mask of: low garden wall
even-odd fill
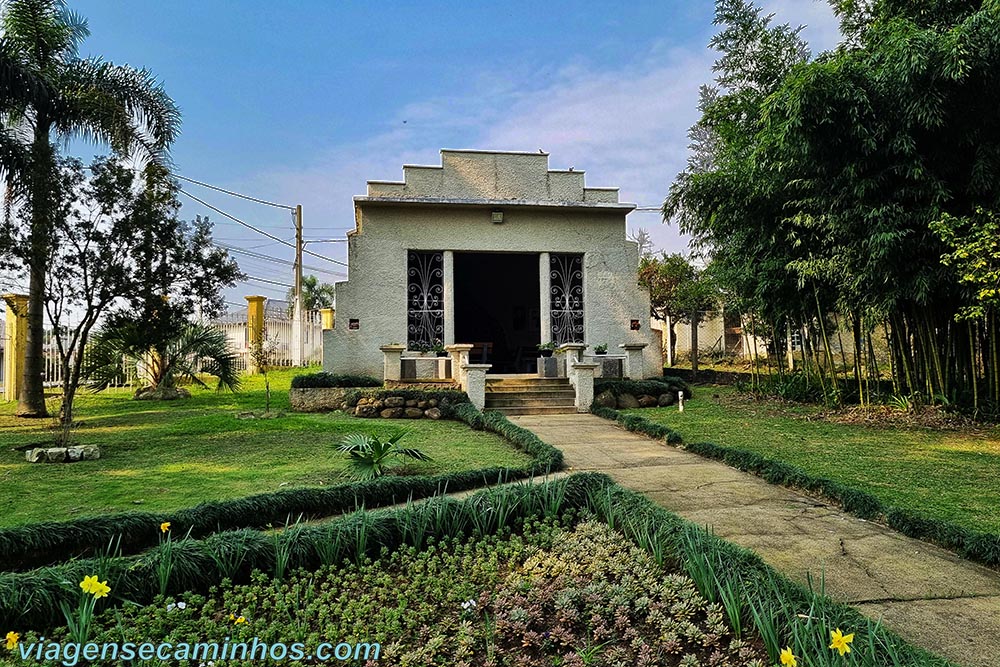
[[[665,376],[666,377],[640,381],[626,380],[595,380],[594,391],[594,407],[611,409],[627,409],[670,406],[676,404],[680,392],[684,392],[685,399],[692,398],[692,388],[684,381],[677,377]]]
[[[290,401],[293,412],[323,412],[337,410],[365,418],[414,419],[428,418],[436,420],[452,418],[452,407],[461,403],[469,403],[469,398],[465,393],[454,389],[452,383],[435,383],[415,387],[398,385],[383,388],[381,380],[366,376],[343,376],[322,372],[294,377],[290,391]]]

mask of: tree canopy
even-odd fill
[[[973,304],[974,291],[963,285],[958,258],[942,261],[966,235],[982,234],[1000,200],[1000,2],[932,0],[926,2],[834,0],[845,38],[839,47],[812,59],[797,29],[779,24],[745,0],[718,0],[716,21],[721,30],[711,44],[722,53],[716,63],[717,87],[703,105],[697,132],[710,138],[711,160],[692,164],[675,180],[663,210],[711,256],[720,277],[744,310],[768,325],[776,338],[789,326],[819,327],[829,312],[846,314],[854,329],[856,357],[862,356],[876,328],[888,333],[897,391],[922,393],[928,400],[975,401],[979,382],[989,383],[994,410],[1000,402],[1000,370],[996,366],[995,305],[983,306],[980,322],[955,319]],[[865,393],[861,375],[876,377],[875,358],[855,359],[858,392]],[[949,241],[947,229],[959,232]]]

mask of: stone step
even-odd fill
[[[575,394],[572,392],[561,392],[542,395],[511,394],[502,396],[487,394],[486,396],[485,403],[487,407],[495,406],[498,407],[521,406],[540,406],[556,404],[557,405],[573,405],[575,402]]]
[[[487,375],[486,379],[488,384],[543,384],[564,383],[568,382],[568,378],[564,377],[548,377],[526,376],[495,376]]]
[[[492,408],[488,406],[484,409],[496,411],[507,416],[526,415],[568,414],[576,414],[577,411],[574,405],[547,405],[543,406],[530,406],[502,407]]]

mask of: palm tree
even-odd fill
[[[20,98],[5,98],[0,149],[11,163],[17,163],[18,150],[9,151],[16,136],[25,142],[25,166],[18,179],[24,193],[29,229],[22,254],[29,271],[28,327],[23,382],[17,410],[19,417],[47,417],[43,389],[43,317],[47,253],[54,216],[59,214],[51,198],[57,167],[55,139],[64,140],[79,138],[110,146],[118,154],[163,162],[167,160],[166,150],[179,131],[180,111],[148,70],[105,62],[98,58],[81,59],[77,48],[89,33],[85,20],[67,9],[64,0],[11,0],[3,6],[0,28],[4,45],[0,65],[0,93],[5,85],[21,92]],[[21,83],[27,80],[39,83],[34,94],[25,94]]]
[[[302,311],[316,310],[333,306],[335,301],[335,287],[327,283],[321,283],[315,275],[305,275],[302,279]],[[293,288],[288,290],[286,297],[289,303],[288,310],[290,316],[294,313],[294,300],[295,292]]]
[[[165,390],[174,388],[179,381],[186,380],[203,387],[209,386],[201,378],[202,373],[217,377],[216,389],[237,390],[240,383],[237,355],[232,351],[223,331],[198,323],[186,323],[177,329],[176,335],[164,339],[154,348],[150,347],[149,338],[144,328],[134,322],[123,321],[104,327],[95,337],[87,353],[87,363],[83,372],[91,389],[99,391],[124,381],[126,367],[135,367],[145,387],[136,393],[153,391],[163,395]]]
[[[418,449],[399,447],[398,442],[406,435],[404,430],[384,440],[375,435],[363,433],[352,433],[345,436],[337,450],[348,455],[348,475],[360,481],[368,481],[383,476],[390,468],[390,460],[405,458],[421,461],[430,461],[431,458]]]

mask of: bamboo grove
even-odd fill
[[[838,48],[812,57],[798,30],[774,23],[755,6],[742,0],[717,1],[716,83],[703,89],[700,120],[691,133],[695,155],[675,181],[664,205],[664,219],[675,221],[712,260],[712,268],[733,306],[745,313],[749,328],[771,340],[774,351],[782,351],[788,330],[806,329],[800,356],[808,378],[830,402],[852,398],[863,403],[891,393],[898,400],[953,404],[980,414],[1000,414],[1000,353],[997,334],[1000,297],[1000,232],[994,212],[1000,211],[1000,0],[971,1],[833,0],[844,34]],[[852,339],[853,359],[843,353],[843,337]]]

